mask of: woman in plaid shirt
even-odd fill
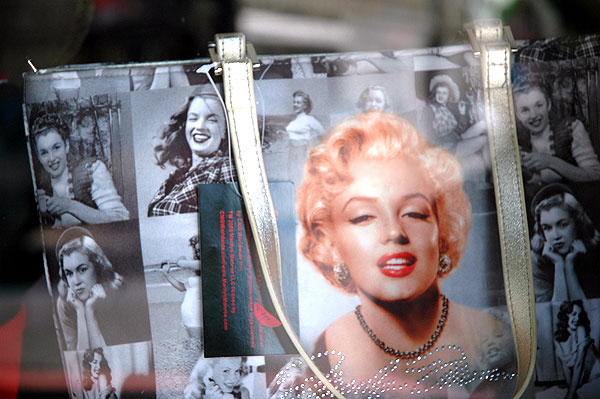
[[[226,143],[226,117],[216,92],[209,86],[204,86],[188,98],[182,109],[172,115],[168,124],[162,131],[154,148],[157,164],[163,168],[167,162],[177,168],[162,184],[148,206],[148,216],[158,216],[185,213],[198,212],[197,185],[205,183],[224,183],[233,181],[233,166],[225,153]]]

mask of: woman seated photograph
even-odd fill
[[[590,140],[589,134],[581,121],[572,117],[568,117],[557,120],[551,116],[552,104],[546,88],[543,84],[533,81],[523,81],[513,86],[513,94],[516,116],[518,121],[519,143],[521,150],[521,158],[525,183],[531,186],[536,186],[554,182],[588,182],[600,180],[600,162]],[[529,191],[535,188],[529,187]]]
[[[111,370],[102,348],[94,348],[85,350],[82,362],[83,370],[82,383],[84,391],[84,395],[85,399],[118,399],[115,390],[111,384]]]
[[[568,186],[554,182],[542,188],[532,200],[531,211],[534,222],[534,235],[531,240],[533,276],[536,302],[560,302],[570,300],[581,300],[600,297],[600,276],[598,265],[600,234]]]
[[[126,286],[123,276],[115,271],[111,262],[88,230],[80,227],[72,227],[61,234],[56,245],[56,254],[59,265],[58,299],[56,304],[59,323],[66,350],[80,350],[118,344],[150,340],[147,304],[140,299],[144,297],[131,286]]]
[[[411,123],[395,115],[371,111],[346,120],[330,130],[322,144],[312,149],[305,167],[305,177],[298,193],[296,206],[303,231],[300,240],[300,250],[333,287],[358,298],[360,305],[331,323],[316,340],[313,353],[338,355],[325,357],[324,372],[329,371],[342,358],[336,369],[345,384],[380,393],[394,391],[395,396],[407,396],[419,390],[437,390],[435,395],[461,397],[490,394],[500,397],[511,392],[514,364],[514,349],[509,328],[497,319],[477,309],[451,301],[442,291],[441,281],[459,267],[467,242],[470,225],[470,203],[463,189],[460,161],[443,148],[428,143]],[[429,369],[437,360],[455,367]],[[496,372],[497,378],[479,378]]]
[[[86,157],[71,163],[68,155],[70,147],[69,138],[69,128],[57,115],[49,114],[39,115],[34,121],[31,132],[32,147],[43,170],[36,174],[37,192],[38,205],[44,222],[50,224],[55,228],[62,228],[80,224],[94,224],[114,222],[129,219],[129,213],[123,204],[113,182],[111,174],[102,160],[92,157]]]
[[[148,205],[148,216],[159,216],[183,213],[198,212],[197,184],[206,183],[226,183],[234,181],[233,166],[227,154],[226,119],[222,104],[211,85],[200,86],[186,101],[183,107],[171,116],[168,124],[156,139],[154,150],[157,165],[163,169],[167,163],[176,168],[162,184]]]
[[[423,109],[419,119],[419,126],[421,131],[430,142],[446,149],[456,155],[462,163],[465,177],[477,180],[484,181],[491,164],[488,153],[487,129],[484,120],[478,121],[471,121],[467,112],[466,102],[460,100],[460,89],[453,79],[447,74],[435,75],[430,81],[428,103]]]
[[[584,390],[596,397],[600,387],[600,355],[594,341],[590,336],[590,321],[584,308],[583,301],[578,300],[574,301],[567,301],[562,304],[557,315],[558,319],[554,336],[556,343],[556,354],[561,362],[567,388],[567,393],[561,396],[568,399],[579,397],[578,392],[585,384],[591,384]]]

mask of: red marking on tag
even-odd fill
[[[253,307],[254,313],[259,322],[263,325],[267,327],[276,327],[281,326],[281,322],[277,318],[272,315],[265,309],[259,303],[255,302]]]

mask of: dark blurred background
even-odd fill
[[[464,43],[461,31],[463,24],[477,18],[501,18],[505,25],[510,25],[516,39],[530,39],[597,32],[600,19],[600,2],[590,0],[233,0],[0,0],[0,331],[25,308],[27,316],[23,338],[21,397],[46,397],[51,393],[64,398],[64,387],[52,321],[51,307],[43,278],[40,238],[21,117],[22,73],[28,69],[25,60],[28,56],[39,69],[66,64],[93,63],[119,63],[187,59],[207,56],[207,43],[219,32],[241,31],[253,42],[259,54],[358,51],[425,47]],[[5,397],[6,375],[19,367],[4,357],[0,347],[0,397]]]

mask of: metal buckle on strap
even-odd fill
[[[209,56],[210,56],[212,62],[217,64],[214,71],[215,75],[219,76],[222,74],[223,70],[221,65],[222,59],[217,50],[217,44],[214,42],[210,42],[208,45]],[[248,42],[245,42],[246,47],[246,55],[248,59],[252,62],[253,69],[256,70],[260,68],[261,64],[259,60],[254,47],[252,43]],[[244,41],[245,41],[245,35],[238,33],[230,35],[242,36]],[[217,35],[216,37],[217,41],[220,36],[226,36],[224,35]]]
[[[473,53],[476,58],[479,58],[481,55],[481,48],[479,43],[484,38],[478,37],[476,30],[477,27],[483,25],[490,25],[494,24],[498,20],[478,20],[471,23],[465,24],[464,28],[468,37],[470,43],[473,49]],[[503,26],[498,34],[498,42],[507,42],[510,46],[512,54],[518,52],[518,48],[510,27],[508,26]]]

